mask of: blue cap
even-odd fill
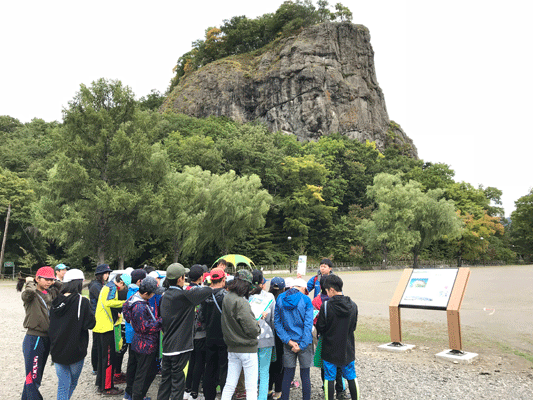
[[[284,289],[285,287],[285,281],[283,278],[279,277],[273,277],[270,283],[270,287],[274,287],[278,289]]]
[[[69,268],[65,265],[66,264],[61,263],[57,265],[56,265],[54,269],[57,270],[61,270]]]
[[[130,286],[131,284],[131,276],[125,273],[121,274],[123,275],[120,275],[121,280],[123,281],[126,286]]]

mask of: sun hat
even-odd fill
[[[145,270],[143,269],[135,269],[131,274],[131,279],[132,283],[136,283],[140,280],[143,280],[147,275]]]
[[[182,264],[178,263],[173,263],[167,267],[166,274],[167,279],[177,279],[183,276],[190,271],[189,270],[189,269],[184,267]]]
[[[96,275],[113,272],[112,271],[108,264],[101,264],[96,267],[95,274]]]
[[[68,268],[65,264],[61,263],[57,265],[53,268],[56,270],[59,270],[68,269]]]
[[[69,269],[65,274],[63,279],[63,283],[66,283],[75,280],[83,280],[85,279],[84,274],[80,269]]]
[[[236,278],[242,280],[249,282],[251,285],[253,280],[251,272],[243,269],[244,270],[239,270],[236,275]]]
[[[285,287],[285,281],[283,278],[279,277],[273,277],[270,283],[270,287],[276,288],[279,289],[284,289]]]
[[[131,276],[129,274],[125,273],[124,273],[120,275],[120,278],[122,281],[126,286],[130,286],[131,284]]]
[[[44,266],[40,268],[39,268],[36,274],[36,277],[39,277],[47,279],[55,279],[55,274],[53,269],[49,266]]]

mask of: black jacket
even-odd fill
[[[202,304],[201,314],[204,324],[205,322],[206,338],[206,345],[213,345],[226,346],[223,337],[221,323],[221,313],[223,300],[227,292],[224,288],[213,289],[213,294],[207,298]]]
[[[90,282],[88,287],[89,291],[91,309],[92,309],[93,313],[95,313],[99,296],[101,290],[102,290],[103,286],[101,282],[95,279]]]
[[[211,295],[212,289],[208,287],[204,287],[193,290],[187,290],[177,287],[171,287],[166,290],[161,299],[160,308],[160,312],[162,319],[163,343],[163,354],[170,355],[180,352],[188,351],[193,349],[194,322],[195,320],[195,307]]]
[[[356,304],[347,296],[337,295],[322,304],[318,317],[316,327],[317,331],[322,338],[322,359],[338,366],[344,366],[355,360],[354,332],[357,324],[358,309]],[[327,308],[327,316],[326,318],[325,305]]]
[[[59,364],[69,365],[80,361],[86,357],[89,338],[88,330],[93,328],[96,322],[94,314],[91,309],[89,300],[81,295],[73,294],[67,296],[60,294],[52,303],[52,307],[50,313],[50,320],[49,335],[51,342],[51,348],[50,350],[52,361]]]

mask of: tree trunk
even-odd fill
[[[418,268],[418,257],[419,255],[417,250],[414,250],[413,253],[413,268]]]
[[[173,262],[176,263],[178,262],[181,251],[181,247],[179,242],[177,239],[174,243],[173,248],[174,258]]]
[[[0,253],[0,278],[3,278],[3,264],[4,260],[5,248],[7,237],[9,222],[11,211],[11,204],[9,204],[6,219],[5,226]]]
[[[98,225],[98,243],[97,254],[98,264],[103,264],[105,261],[105,256],[107,237],[107,223],[106,219],[101,215]]]
[[[382,243],[381,245],[382,253],[382,269],[387,269],[388,253],[388,249],[386,243]]]
[[[123,270],[125,269],[124,266],[125,262],[124,257],[120,256],[122,257],[119,257],[118,264],[118,268],[119,270]]]

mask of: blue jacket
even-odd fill
[[[125,339],[126,343],[132,343],[132,342],[134,335],[134,330],[131,324],[127,320],[125,323]],[[139,286],[135,284],[131,283],[128,289],[127,297],[128,301],[133,295],[139,291]]]
[[[320,283],[320,278],[319,273],[308,280],[307,285],[307,289],[310,294],[313,289],[314,293],[313,298],[317,297],[321,292]]]
[[[274,319],[274,325],[277,333],[282,342],[287,344],[291,340],[297,342],[301,350],[303,350],[312,343],[313,311],[313,306],[309,297],[304,295],[297,289],[292,288],[287,291],[280,294],[276,301]]]

